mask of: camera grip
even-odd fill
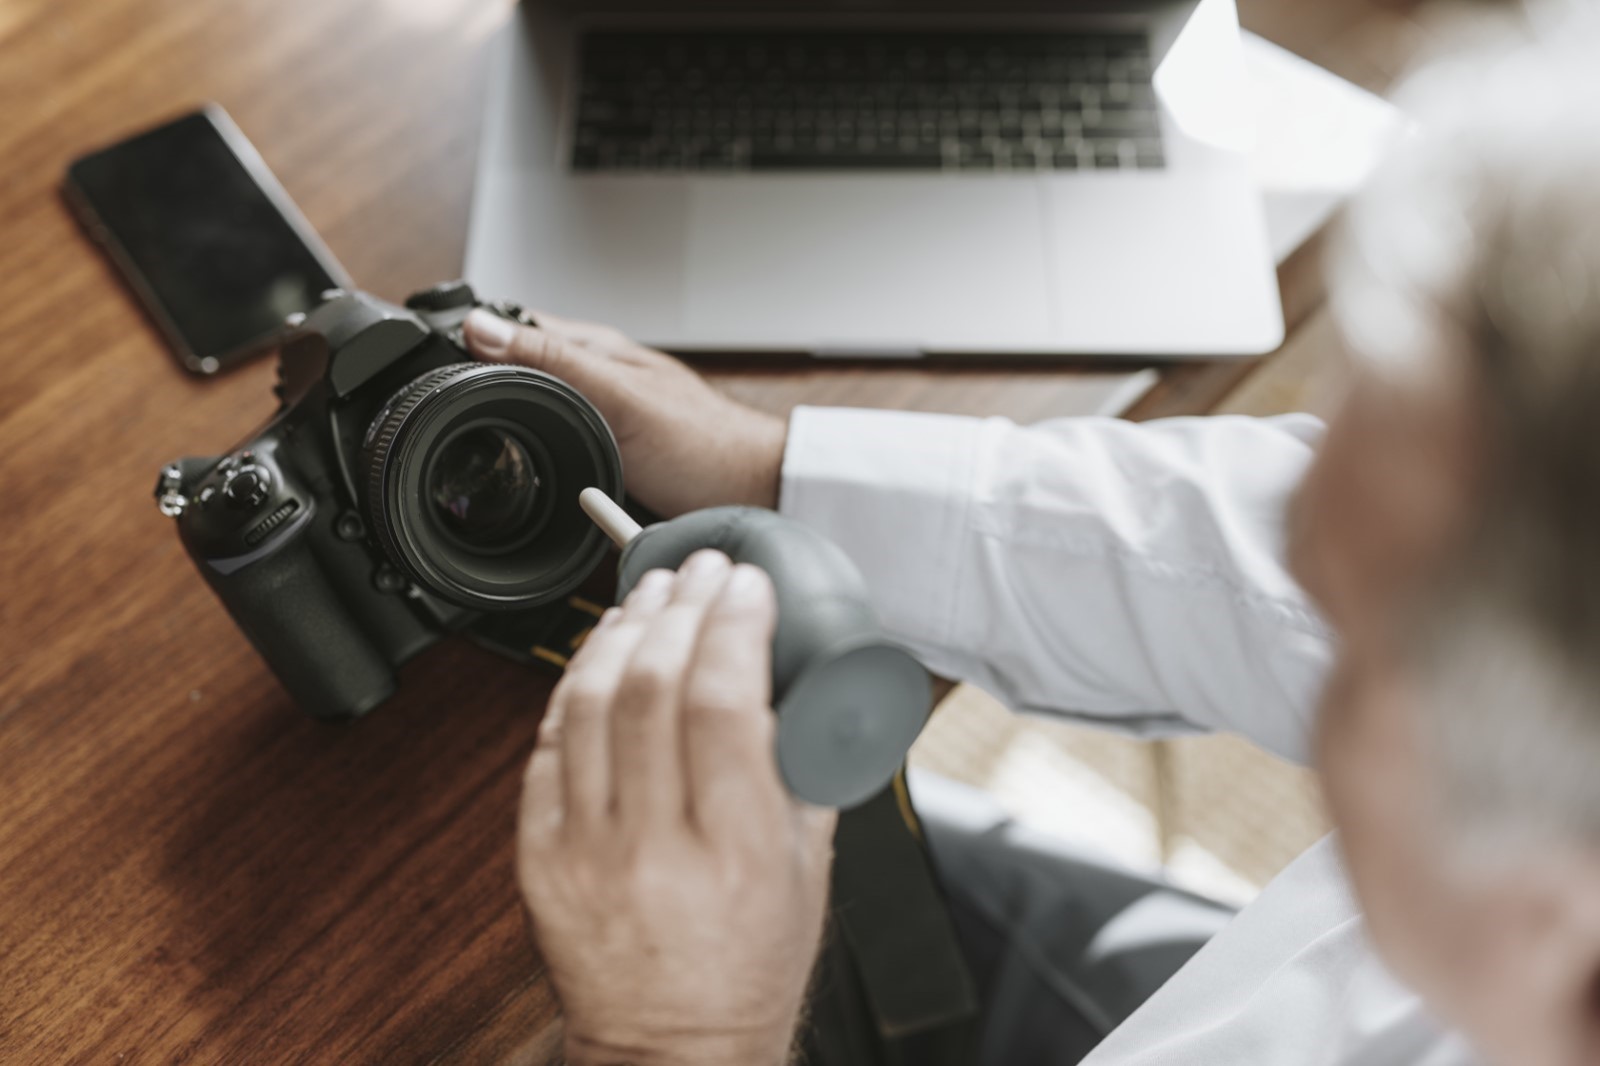
[[[714,547],[736,561],[759,566],[772,578],[778,605],[778,621],[773,644],[773,698],[779,716],[777,756],[786,784],[797,797],[823,806],[850,807],[867,799],[890,781],[928,718],[932,691],[926,671],[910,654],[884,636],[869,599],[865,580],[845,552],[819,533],[771,511],[745,507],[721,507],[699,511],[646,528],[626,547],[619,565],[619,601],[648,569],[675,569],[695,550]]]
[[[266,550],[241,560],[196,560],[219,599],[295,701],[317,718],[338,719],[360,716],[393,693],[397,680],[388,662],[368,640],[326,581],[304,535],[312,517],[308,513],[296,527],[285,531]]]

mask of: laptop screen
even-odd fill
[[[617,13],[662,11],[715,13],[790,12],[799,15],[906,12],[973,12],[986,14],[1001,11],[1064,13],[1085,9],[1109,10],[1150,5],[1120,0],[557,0],[557,7],[576,12]]]

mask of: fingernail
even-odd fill
[[[730,559],[724,553],[711,549],[703,549],[690,556],[680,569],[680,575],[685,578],[699,580],[719,575],[727,571],[732,564]]]
[[[499,356],[505,354],[510,348],[515,335],[515,324],[491,312],[480,308],[470,311],[464,323],[464,328],[475,350],[480,354],[488,356]]]
[[[616,607],[610,607],[604,611],[595,624],[593,628],[597,630],[608,626],[614,623],[622,614],[620,608]]]
[[[765,599],[769,580],[760,568],[747,564],[740,564],[734,568],[724,593],[725,601],[732,607],[748,607],[757,605]]]
[[[632,609],[651,608],[659,606],[666,600],[674,583],[674,576],[672,572],[664,570],[652,570],[643,575],[624,602],[624,607]]]

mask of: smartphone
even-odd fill
[[[311,228],[246,138],[220,106],[211,105],[79,159],[69,165],[63,194],[86,230],[104,249],[187,370],[210,375],[273,347],[287,315],[313,308],[327,289],[351,287],[347,274]]]

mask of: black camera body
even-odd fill
[[[623,471],[615,442],[602,417],[577,391],[552,376],[527,368],[470,361],[461,340],[460,323],[478,305],[516,321],[526,318],[514,304],[480,304],[468,286],[457,281],[415,294],[401,308],[358,292],[333,291],[284,339],[279,370],[279,409],[264,427],[221,457],[179,460],[162,471],[156,492],[162,511],[176,519],[183,545],[223,604],[300,706],[317,717],[346,718],[367,712],[394,692],[396,667],[446,634],[463,631],[501,649],[530,648],[529,635],[547,631],[571,594],[603,560],[609,543],[579,509],[578,494],[591,485],[620,498]]]

